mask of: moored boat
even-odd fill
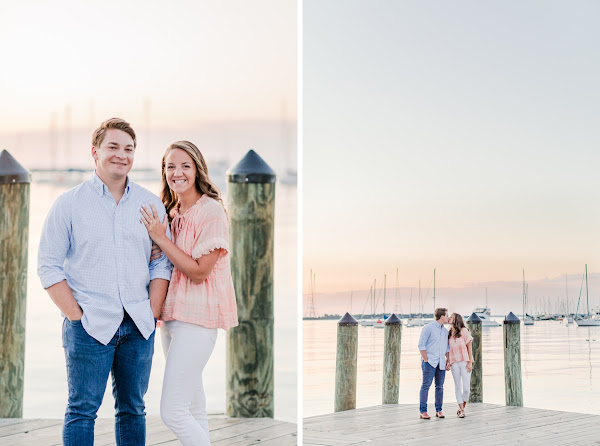
[[[475,308],[474,313],[481,319],[482,327],[494,327],[501,326],[501,324],[491,319],[491,310],[487,307],[485,307]]]
[[[587,316],[580,318],[575,317],[575,323],[579,326],[600,326],[600,308],[596,307],[593,311],[590,311],[589,306],[588,280],[587,275],[587,263],[585,266],[585,273],[586,295],[588,313]],[[579,299],[581,301],[581,291]],[[578,303],[578,310],[579,308],[579,301]]]
[[[415,318],[409,318],[406,325],[408,327],[417,327],[424,326],[433,321],[433,319],[430,319],[419,317]]]

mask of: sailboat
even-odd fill
[[[359,319],[359,322],[361,326],[366,327],[372,327],[374,323],[374,319],[372,314],[371,319],[363,318]],[[370,302],[371,300],[371,308],[373,314],[373,299],[374,291],[373,293],[373,288],[372,286],[370,292],[369,297]],[[364,308],[363,310],[363,317],[364,315]]]
[[[423,317],[423,308],[421,290],[421,282],[419,279],[419,300],[420,310],[419,317],[413,318],[409,318],[407,322],[407,327],[415,327],[424,326],[433,321],[431,319],[427,319]]]
[[[586,304],[588,313],[586,317],[580,319],[578,318],[575,319],[575,323],[579,326],[600,326],[600,311],[596,310],[593,316],[590,311],[589,304],[588,284],[587,275],[587,263],[585,266],[585,272],[586,294]],[[581,292],[580,294],[579,300],[581,297]],[[578,306],[579,308],[579,301]]]
[[[566,313],[565,318],[566,324],[573,323],[574,321],[573,317],[571,315],[569,310],[568,293],[568,276],[569,275],[565,274],[566,292]]]
[[[524,268],[523,271],[523,325],[525,326],[530,325],[534,325],[534,322],[533,318],[526,313],[527,293],[526,284],[525,286],[525,281]]]
[[[385,306],[386,300],[386,276],[384,273],[384,291],[383,312],[383,317],[376,320],[373,325],[374,328],[384,328],[385,326],[385,319],[387,319],[385,308],[387,307]]]

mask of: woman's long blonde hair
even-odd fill
[[[166,178],[166,157],[172,150],[179,149],[185,151],[195,163],[196,171],[195,187],[197,191],[203,195],[206,195],[218,201],[223,205],[220,191],[214,183],[210,180],[208,170],[204,157],[196,146],[192,143],[188,141],[178,141],[168,146],[162,159],[162,174],[161,199],[165,207],[170,223],[172,219],[170,214],[171,210],[178,204],[178,197],[176,193],[172,191],[168,185]]]

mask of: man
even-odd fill
[[[166,213],[162,202],[152,193],[130,181],[127,175],[132,167],[136,146],[136,136],[130,125],[122,119],[114,118],[103,122],[93,135],[91,153],[95,163],[95,170],[90,179],[60,196],[56,201],[47,216],[41,236],[38,259],[38,274],[45,289],[65,317],[62,329],[68,380],[68,403],[64,420],[63,445],[84,446],[93,445],[95,417],[101,404],[110,371],[116,410],[115,421],[116,444],[120,446],[144,445],[146,432],[144,396],[147,390],[154,347],[155,324],[166,295],[172,267],[166,256],[150,261],[152,243],[145,227],[140,220],[140,208],[152,202],[159,211],[161,221]]]
[[[422,357],[421,365],[423,376],[423,380],[420,392],[420,419],[427,419],[431,418],[427,413],[427,408],[428,392],[433,380],[435,379],[435,403],[436,417],[441,418],[445,418],[442,412],[443,396],[443,386],[444,382],[449,349],[448,338],[448,331],[443,325],[449,322],[448,310],[444,308],[437,308],[434,313],[435,321],[430,323],[424,327],[421,333],[418,346]]]

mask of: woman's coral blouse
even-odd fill
[[[467,328],[463,327],[461,330],[461,336],[458,338],[451,336],[449,338],[449,365],[453,364],[457,362],[469,361],[469,356],[467,348],[467,344],[473,340],[472,336]]]
[[[206,280],[200,283],[194,283],[174,266],[167,295],[160,318],[162,321],[177,320],[192,323],[208,328],[221,328],[225,330],[238,325],[236,299],[230,268],[228,220],[223,206],[217,201],[204,194],[196,203],[181,216],[178,208],[171,209],[172,222],[171,226],[172,238],[176,245],[187,254],[196,259],[216,249],[221,249],[221,254]]]

